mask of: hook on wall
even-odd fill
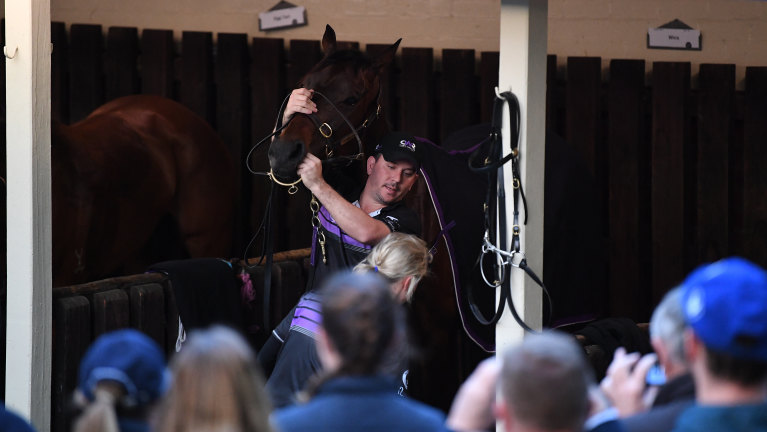
[[[3,52],[6,58],[11,59],[15,58],[18,52],[18,46],[16,46],[12,55],[9,55],[8,52],[8,47],[6,46],[3,47]]]

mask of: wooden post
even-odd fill
[[[15,0],[5,3],[6,47],[7,165],[7,296],[6,405],[31,420],[37,431],[50,431],[51,395],[51,213],[50,149],[51,85],[50,0]]]
[[[519,148],[521,156],[521,182],[528,201],[528,225],[522,225],[524,216],[520,202],[521,248],[525,253],[528,264],[536,274],[543,275],[543,205],[545,133],[546,74],[547,68],[547,22],[548,0],[501,0],[499,91],[511,90],[519,100],[521,112],[521,127]],[[531,328],[540,329],[542,324],[542,297],[540,288],[519,269],[513,268],[510,273],[512,297],[520,316]],[[509,346],[520,342],[525,333],[515,321],[507,309],[496,327],[496,348],[499,353]],[[512,178],[510,164],[505,164],[504,169],[508,231],[511,232],[513,207]],[[503,143],[504,155],[510,151],[508,115],[504,115]],[[508,251],[510,245],[503,245]]]

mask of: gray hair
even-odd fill
[[[649,325],[649,330],[651,338],[659,340],[666,348],[669,353],[670,361],[679,365],[686,365],[684,350],[684,330],[686,326],[682,309],[681,298],[682,291],[678,286],[669,291],[654,310]]]

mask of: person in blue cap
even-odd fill
[[[136,330],[124,329],[102,335],[92,344],[81,361],[77,388],[75,394],[75,403],[84,411],[74,422],[74,432],[102,431],[107,432],[149,432],[148,415],[150,409],[166,391],[170,380],[164,356],[158,345],[149,337]]]
[[[693,374],[696,390],[696,404],[681,414],[674,430],[678,432],[697,431],[767,431],[767,272],[758,266],[742,258],[729,258],[699,268],[692,272],[682,284],[682,307],[688,328],[685,335],[685,352]]]

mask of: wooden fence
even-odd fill
[[[52,429],[58,432],[70,430],[71,416],[70,404],[73,392],[76,387],[79,364],[88,346],[100,335],[117,329],[129,327],[136,328],[153,338],[164,350],[169,359],[174,354],[178,332],[178,313],[174,299],[174,290],[168,277],[159,273],[147,273],[109,279],[80,285],[54,288],[53,293]],[[303,262],[308,253],[308,249],[295,254],[277,254],[273,267],[271,312],[270,316],[271,326],[275,327],[299,299],[305,285],[306,275]],[[270,332],[262,328],[263,267],[254,266],[247,269],[254,286],[256,300],[243,306],[244,331],[254,346],[261,346]],[[242,269],[242,262],[234,262],[234,269]],[[234,270],[231,276],[236,277]]]

